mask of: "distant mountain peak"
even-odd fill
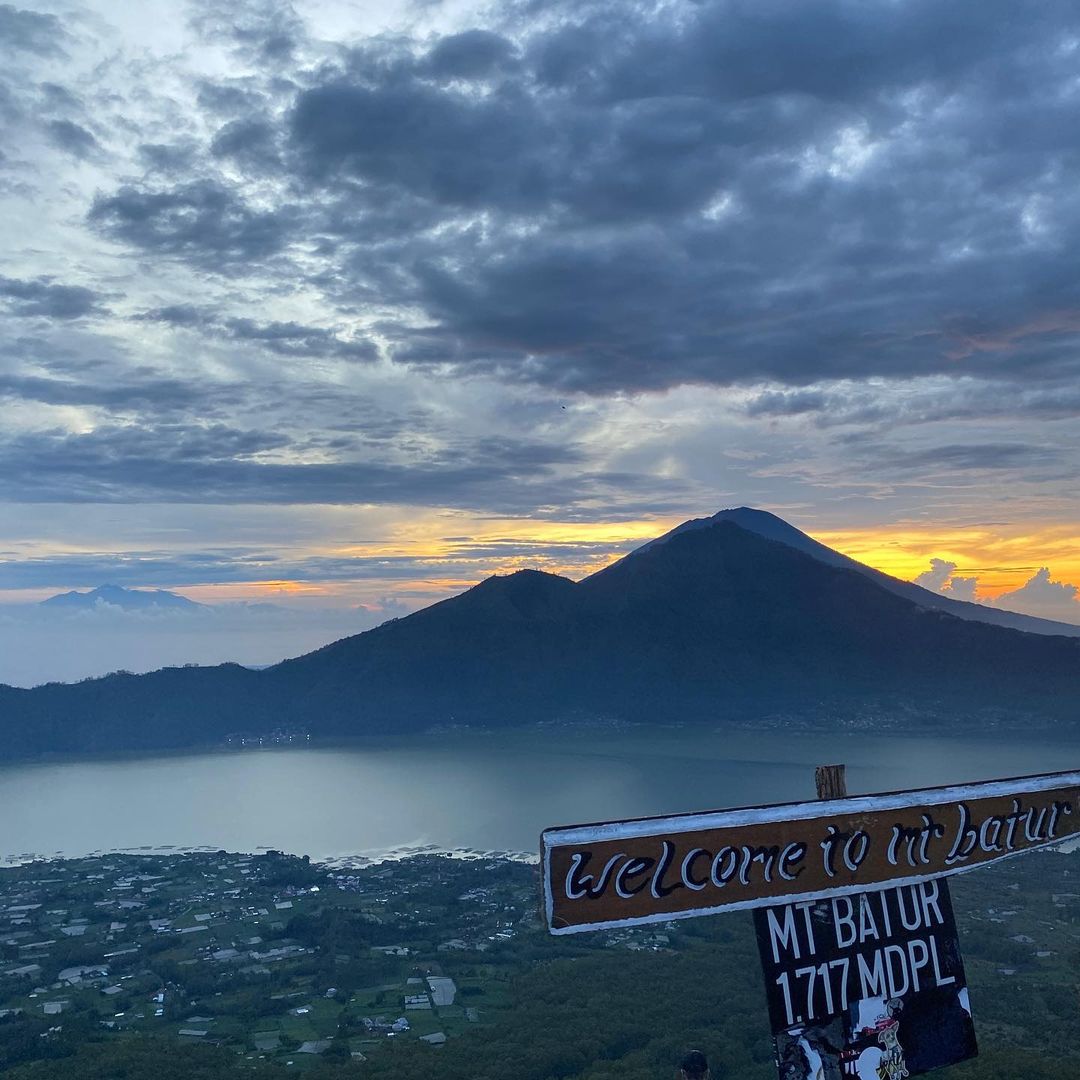
[[[162,609],[183,610],[196,610],[205,606],[178,594],[164,590],[132,589],[112,584],[106,584],[85,592],[75,590],[55,595],[41,602],[40,607],[71,609],[91,609],[103,604],[129,611]]]

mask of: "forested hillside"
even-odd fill
[[[602,717],[644,722],[733,719],[743,721],[793,714],[871,726],[892,723],[912,727],[1075,724],[1080,688],[1080,639],[1019,631],[959,617],[901,596],[858,570],[837,566],[721,519],[672,534],[577,582],[532,570],[489,579],[459,596],[260,672],[229,664],[213,668],[174,668],[139,676],[120,674],[72,685],[53,684],[26,691],[0,686],[0,756],[165,748],[219,743],[232,732],[265,733],[284,727],[325,738],[418,730],[444,724],[497,726]]]
[[[445,938],[470,939],[478,902],[461,896],[491,886],[493,868],[482,863],[449,866],[443,875],[438,859],[390,870],[375,866],[359,876],[395,893],[394,874],[407,875],[409,892],[376,923],[358,910],[356,894],[336,892],[315,868],[290,859],[298,881],[323,880],[323,895],[290,919],[283,933],[314,951],[258,980],[225,965],[171,966],[165,943],[131,969],[155,972],[171,997],[187,987],[200,1003],[180,1005],[177,1018],[208,1009],[215,1019],[201,1021],[223,1040],[221,1046],[191,1046],[178,1041],[166,1007],[169,1035],[108,1032],[97,1022],[94,1010],[110,1012],[96,990],[64,992],[77,1001],[64,1014],[63,1031],[43,1038],[53,1018],[0,1018],[0,1062],[14,1080],[218,1080],[250,1075],[265,1080],[286,1075],[297,1044],[260,1055],[235,1021],[240,1018],[251,1032],[297,1023],[286,1012],[295,1002],[325,1002],[323,1025],[333,1048],[305,1059],[305,1075],[325,1080],[353,1076],[384,1080],[669,1080],[680,1054],[692,1045],[706,1050],[718,1080],[772,1080],[775,1074],[762,979],[750,915],[742,912],[640,930],[551,938],[526,906],[512,938],[494,941],[485,952],[439,949]],[[1037,853],[953,879],[952,890],[981,1055],[946,1074],[959,1080],[1072,1080],[1080,1066],[1080,1014],[1076,1011],[1080,924],[1073,891],[1080,872],[1080,854]],[[429,1025],[452,1032],[441,1047],[427,1046],[412,1034],[389,1038],[366,1034],[360,1017],[376,1009],[397,1016],[406,977],[434,969],[453,976],[478,1022],[463,1022],[460,1005],[437,1010]],[[497,879],[518,902],[534,894],[534,868],[506,863]],[[397,960],[371,951],[375,942],[393,941],[411,951]]]

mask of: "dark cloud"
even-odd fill
[[[517,50],[511,41],[499,34],[485,30],[477,29],[442,37],[428,53],[427,63],[432,74],[439,78],[472,80],[485,78],[510,67]]]
[[[579,448],[508,438],[460,439],[407,460],[343,459],[306,465],[292,460],[307,444],[279,432],[244,430],[221,424],[198,424],[162,421],[149,430],[134,425],[101,426],[88,433],[39,432],[17,436],[0,446],[0,499],[18,502],[149,502],[242,503],[443,505],[517,515],[535,511],[536,506],[558,508],[558,515],[590,514],[601,503],[607,513],[618,492],[626,514],[637,493],[678,501],[683,484],[631,473],[587,471]]]
[[[1068,15],[1066,4],[1053,2],[1040,12],[1035,3],[958,4],[945,9],[929,0],[910,0],[902,5],[841,0],[826,0],[811,7],[770,0],[752,4],[722,0],[689,8],[670,8],[658,17],[639,8],[631,19],[615,4],[588,4],[579,18],[538,39],[534,46],[545,81],[558,85],[588,86],[604,98],[648,97],[664,92],[700,96],[728,102],[783,95],[859,104],[880,91],[960,78],[1002,46],[1026,44]]]
[[[13,398],[53,405],[88,405],[102,407],[115,412],[139,410],[162,413],[188,408],[204,402],[206,391],[190,383],[175,379],[151,379],[135,380],[123,385],[96,384],[87,382],[43,377],[0,374],[0,398]],[[223,391],[219,387],[216,392],[219,399]]]
[[[81,160],[92,156],[101,149],[97,139],[90,131],[78,124],[68,120],[53,120],[46,126],[51,140],[56,146]]]
[[[199,146],[193,139],[175,143],[144,143],[139,148],[139,155],[148,170],[168,175],[177,175],[189,170],[194,166],[198,156]]]
[[[43,103],[47,108],[65,111],[80,112],[84,109],[81,100],[68,88],[57,83],[45,82],[40,85],[39,90]]]
[[[388,361],[424,375],[483,376],[511,385],[507,398],[557,392],[608,396],[694,384],[752,387],[731,406],[745,418],[858,428],[1016,415],[1063,419],[1080,412],[1080,294],[1072,252],[1080,236],[1080,200],[1070,179],[1080,164],[1074,49],[1080,13],[1060,0],[989,0],[989,4],[828,0],[814,6],[710,0],[687,5],[504,5],[485,26],[452,35],[382,36],[338,45],[314,42],[287,3],[198,4],[193,22],[205,39],[238,51],[235,75],[195,83],[192,123],[131,125],[141,155],[135,172],[95,198],[87,222],[155,267],[171,259],[220,278],[197,304],[142,301],[143,319],[178,329],[153,336],[153,346],[200,349],[259,371],[300,358]],[[454,440],[418,421],[412,441],[402,416],[377,416],[337,387],[295,386],[251,389],[251,407],[281,413],[287,400],[319,420],[305,440],[237,463],[189,455],[167,431],[138,453],[109,430],[63,444],[108,499],[180,488],[172,465],[182,461],[191,489],[245,501],[265,483],[271,500],[429,499],[441,504],[440,478],[453,505],[513,507],[548,499],[565,462],[538,456],[554,436],[441,459]],[[836,440],[881,477],[1064,469],[1068,454],[997,430],[927,436],[901,448]],[[91,395],[91,377],[20,385],[19,393]],[[621,474],[592,474],[588,497],[603,503]],[[137,394],[149,377],[97,386],[98,395]],[[22,286],[8,303],[24,315],[45,307]],[[116,455],[132,462],[130,491],[107,471]],[[364,456],[389,437],[401,440],[398,458]],[[290,452],[318,450],[316,466],[289,465]],[[512,496],[511,468],[529,478]],[[41,437],[44,462],[59,436]]]
[[[741,408],[751,418],[808,418],[817,426],[824,428],[854,425],[926,424],[977,418],[1029,416],[1043,420],[1069,419],[1080,415],[1080,389],[1074,384],[1045,379],[1035,384],[1003,378],[990,382],[965,377],[949,379],[947,384],[938,379],[927,385],[908,386],[894,383],[887,389],[854,383],[799,389],[769,389],[754,393]]]
[[[44,56],[63,55],[60,42],[67,36],[60,21],[55,15],[24,10],[9,4],[0,4],[0,49],[22,50]]]
[[[486,97],[443,91],[418,81],[371,86],[339,80],[301,93],[290,118],[290,137],[296,153],[295,164],[313,178],[326,182],[361,180],[391,187],[453,207],[488,207],[528,210],[546,203],[552,149],[544,118],[529,98],[516,93]]]
[[[249,116],[264,110],[267,98],[251,80],[242,80],[236,79],[224,82],[203,79],[198,82],[197,102],[200,108],[209,113],[238,116]]]
[[[259,119],[242,119],[233,121],[220,128],[211,143],[210,150],[215,157],[232,159],[241,165],[260,170],[271,168],[279,161],[274,130],[267,121]]]
[[[1007,443],[988,443],[984,444],[957,444],[933,447],[915,451],[891,451],[892,467],[896,470],[929,466],[944,468],[950,471],[991,470],[1015,469],[1056,463],[1062,460],[1061,451],[1052,447]]]
[[[158,254],[184,257],[205,269],[237,271],[250,268],[252,262],[277,254],[286,245],[290,208],[269,211],[253,209],[234,191],[217,181],[200,180],[169,189],[147,190],[131,186],[122,188],[114,195],[96,197],[89,215],[90,222],[112,238]]]
[[[1000,482],[1019,477],[1032,484],[1047,480],[1062,481],[1074,473],[1073,456],[1065,447],[1014,442],[955,443],[917,447],[855,435],[837,440],[837,446],[865,479],[876,476],[893,481],[961,486],[984,482],[987,477],[996,476]]]
[[[287,356],[306,356],[333,357],[350,360],[371,361],[378,358],[377,349],[371,340],[363,337],[347,338],[327,329],[307,326],[293,322],[279,322],[259,323],[247,318],[228,318],[222,324],[226,332],[236,339],[257,343],[272,352]]]
[[[768,390],[757,394],[746,404],[745,411],[748,416],[787,417],[826,413],[840,395],[831,395],[820,389],[785,391]]]
[[[0,302],[6,301],[11,312],[16,315],[62,319],[76,319],[99,311],[99,298],[97,293],[87,287],[54,284],[51,278],[45,277],[29,280],[0,277]]]
[[[1080,14],[1067,3],[1009,0],[951,5],[830,0],[814,6],[715,2],[644,10],[600,3],[537,12],[519,5],[499,24],[420,43],[387,36],[339,50],[338,59],[282,78],[281,56],[311,45],[287,5],[201,9],[202,32],[263,56],[264,75],[202,86],[202,107],[224,117],[189,181],[170,188],[129,187],[97,201],[90,218],[117,241],[232,273],[304,243],[324,261],[308,278],[338,305],[377,303],[424,313],[424,320],[388,318],[382,327],[398,363],[480,373],[585,393],[662,389],[683,383],[809,385],[827,380],[936,375],[1069,382],[1077,375],[1080,309],[1071,251],[1080,237],[1080,201],[1067,179],[1080,163],[1071,41],[1080,36]],[[822,411],[810,396],[760,399],[752,415],[799,415]],[[223,160],[241,168],[243,181],[214,172]],[[277,37],[293,43],[270,58],[264,52]]]
[[[209,315],[202,309],[190,304],[172,304],[149,310],[135,317],[143,321],[160,322],[179,327],[201,327],[211,325],[213,321]]]
[[[262,323],[246,317],[220,317],[217,313],[188,304],[180,304],[151,309],[136,316],[139,321],[161,322],[177,328],[199,330],[209,335],[255,344],[266,351],[283,356],[309,356],[371,362],[379,357],[377,349],[371,338],[348,334],[341,330],[310,326],[291,321],[274,321]]]

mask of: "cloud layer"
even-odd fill
[[[296,513],[353,507],[370,516],[372,537],[394,551],[408,516],[484,537],[476,522],[526,521],[569,524],[628,523],[607,552],[655,527],[741,502],[771,507],[804,528],[894,528],[913,520],[1003,520],[1033,537],[1026,561],[1061,566],[1039,548],[1040,529],[1077,518],[1080,296],[1076,278],[1080,12],[1061,0],[744,2],[374,5],[363,11],[311,3],[147,3],[131,10],[86,0],[56,15],[0,4],[0,115],[9,134],[0,157],[0,205],[8,231],[0,275],[0,589],[89,586],[117,560],[132,571],[126,584],[194,583],[192,562],[215,545],[175,539],[175,508],[205,522],[212,508],[236,508],[231,557],[212,555],[202,582],[233,581],[254,550],[286,572],[365,581],[374,563],[355,562],[333,537],[288,539]],[[1014,579],[1014,604],[1068,605],[1051,585]],[[947,573],[944,586],[960,599],[975,596],[975,578]]]
[[[711,3],[648,9],[596,3],[560,9],[552,19],[507,7],[492,27],[433,37],[378,37],[325,47],[291,22],[286,79],[276,51],[242,81],[206,80],[202,136],[154,146],[159,159],[176,164],[99,193],[88,211],[87,226],[135,250],[228,275],[250,272],[253,260],[290,275],[313,246],[320,257],[313,273],[326,300],[341,305],[372,300],[391,309],[378,323],[388,357],[399,364],[474,372],[595,394],[695,383],[728,384],[964,373],[1001,380],[1023,375],[1064,383],[1075,374],[1077,299],[1070,266],[1078,206],[1069,177],[1076,164],[1075,43],[1080,22],[1070,5],[1005,1],[942,8],[928,0],[863,4],[834,0],[822,5]],[[232,25],[246,46],[281,38],[277,28],[239,18]]]
[[[978,576],[956,576],[957,564],[934,557],[931,561],[931,568],[915,578],[915,584],[958,600],[984,603],[1003,609],[1052,620],[1080,625],[1080,586],[1065,582],[1053,581],[1050,568],[1042,567],[1019,587],[991,597],[978,597]]]
[[[264,604],[228,604],[192,611],[131,612],[103,604],[94,609],[68,613],[21,605],[0,608],[0,684],[31,686],[50,681],[73,681],[117,670],[140,672],[189,663],[215,664],[225,662],[262,666],[319,647],[328,641],[365,630],[398,613],[394,610],[326,610],[300,611]]]

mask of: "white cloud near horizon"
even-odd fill
[[[938,558],[931,558],[931,568],[914,578],[914,583],[930,590],[955,599],[978,603],[1004,610],[1046,619],[1080,625],[1080,586],[1069,583],[1053,581],[1050,568],[1042,567],[1019,588],[991,597],[978,598],[978,576],[956,576],[957,563]]]
[[[123,670],[138,673],[191,663],[205,665],[233,662],[251,666],[266,665],[316,649],[335,640],[369,629],[403,611],[356,608],[306,610],[269,604],[226,603],[185,610],[128,611],[101,602],[93,608],[76,610],[50,609],[35,605],[10,605],[0,609],[0,684],[27,687],[55,681],[70,682]]]
[[[993,605],[1004,609],[1045,618],[1080,624],[1080,586],[1069,583],[1052,581],[1050,568],[1042,567],[1020,588],[1000,595],[993,600]]]

